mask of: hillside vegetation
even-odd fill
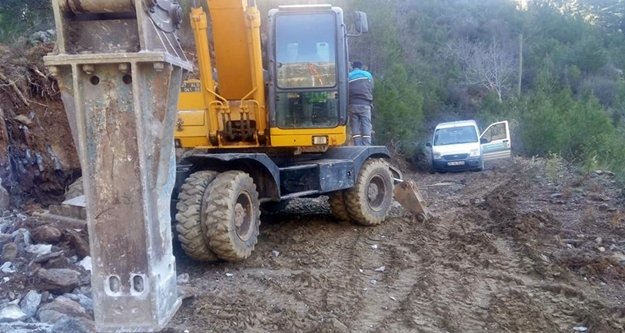
[[[479,1],[445,0],[387,0],[382,7],[378,1],[354,1],[352,5],[369,13],[371,33],[352,42],[352,56],[362,59],[376,76],[376,119],[377,139],[400,148],[404,152],[412,156],[428,138],[434,125],[441,121],[475,118],[483,127],[496,120],[512,120],[515,152],[531,156],[555,154],[582,165],[588,170],[595,168],[608,168],[625,177],[625,140],[624,132],[625,88],[623,70],[625,66],[624,3],[616,0],[610,1],[563,1],[534,0],[527,6],[518,6],[516,1],[495,0]]]
[[[514,148],[518,154],[562,157],[579,164],[587,169],[608,168],[625,178],[625,80],[622,72],[625,67],[624,2],[617,0],[534,0],[530,1],[492,0],[475,1],[459,0],[339,0],[332,3],[344,7],[346,13],[356,9],[369,13],[369,34],[350,40],[351,59],[364,61],[376,78],[374,122],[377,142],[388,145],[410,158],[419,155],[435,124],[444,121],[474,118],[484,127],[493,121],[506,119],[512,122]],[[34,32],[53,28],[52,12],[47,1],[27,1],[5,0],[0,4],[0,43],[24,43]],[[327,1],[266,0],[258,2],[263,12],[279,4],[308,3],[322,3]],[[188,32],[182,32],[183,41],[189,39]]]

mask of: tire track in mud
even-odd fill
[[[424,332],[436,332],[442,329],[450,331],[470,331],[481,332],[488,329],[504,329],[507,325],[485,325],[493,316],[492,302],[503,299],[502,304],[509,304],[506,291],[497,280],[486,278],[483,272],[489,266],[499,266],[509,271],[518,267],[515,256],[500,258],[508,245],[482,229],[482,224],[489,218],[471,208],[467,209],[453,207],[458,203],[452,195],[451,205],[442,205],[443,209],[432,212],[438,214],[436,232],[442,234],[444,239],[423,251],[432,253],[432,260],[426,266],[427,260],[423,262],[423,280],[409,295],[406,302],[410,303],[411,317],[404,316],[404,322],[412,322],[413,326]],[[510,187],[510,182],[505,180],[493,181],[488,187],[469,184],[460,190],[463,202],[459,206],[467,206],[474,202],[482,202],[495,191],[502,187]],[[402,326],[397,326],[396,330],[401,330]],[[436,199],[446,200],[446,197]]]
[[[552,191],[544,189],[524,166],[511,164],[503,171],[498,169],[477,173],[434,175],[419,175],[418,183],[429,203],[433,218],[427,223],[419,223],[395,210],[391,219],[373,229],[333,221],[325,202],[319,201],[312,206],[293,208],[263,224],[257,249],[249,260],[240,264],[220,264],[213,268],[195,269],[189,273],[206,290],[189,306],[185,306],[175,321],[182,333],[186,327],[183,318],[192,319],[193,332],[206,330],[236,332],[569,332],[576,326],[585,326],[592,332],[621,332],[624,322],[625,308],[613,298],[609,299],[593,284],[568,267],[562,256],[568,248],[559,239],[562,217],[567,215],[543,204]],[[233,278],[223,278],[224,272],[232,272]],[[385,265],[384,273],[374,270]],[[544,197],[534,198],[532,193],[539,193]]]

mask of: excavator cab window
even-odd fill
[[[323,91],[302,91],[298,92],[281,92],[277,94],[277,125],[281,128],[332,128],[337,126],[339,117],[338,112],[338,100],[335,93]]]
[[[276,81],[278,90],[276,94],[276,117],[278,128],[330,128],[338,126],[339,120],[337,90],[337,43],[336,16],[330,11],[325,13],[306,13],[277,16],[275,26]]]
[[[336,83],[336,43],[335,18],[332,14],[308,14],[306,15],[282,15],[276,18],[276,46],[277,80],[278,87],[283,89],[300,88],[334,87]]]

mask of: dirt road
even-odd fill
[[[337,222],[332,217],[324,199],[291,202],[284,213],[263,216],[259,243],[252,257],[243,263],[202,266],[178,256],[178,273],[188,273],[191,281],[186,286],[194,296],[186,300],[168,328],[169,332],[394,332],[622,332],[625,326],[625,265],[625,221],[623,196],[609,174],[572,174],[551,162],[516,159],[478,173],[418,174],[413,175],[428,200],[433,217],[426,223],[419,223],[396,207],[392,218],[379,227],[368,228]]]

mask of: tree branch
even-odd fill
[[[0,72],[0,79],[6,81],[9,85],[14,91],[20,99],[26,106],[30,106],[29,102],[18,87],[17,86],[14,81],[9,80],[4,74]]]

